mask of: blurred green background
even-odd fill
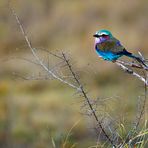
[[[111,31],[115,37],[122,41],[122,44],[130,51],[136,54],[139,49],[147,58],[148,54],[148,45],[147,41],[148,35],[148,0],[137,0],[133,1],[125,0],[111,1],[103,0],[74,0],[12,0],[10,2],[19,16],[34,47],[39,48],[45,48],[57,53],[63,51],[69,54],[74,64],[76,72],[80,74],[81,81],[85,84],[90,96],[96,98],[112,98],[105,102],[105,111],[115,120],[117,120],[124,124],[128,129],[135,118],[135,114],[137,110],[138,96],[143,94],[143,85],[140,81],[125,73],[112,63],[104,61],[97,56],[94,49],[94,39],[92,36],[98,29],[107,29]],[[36,77],[43,71],[40,67],[18,58],[22,58],[33,59],[32,55],[27,46],[16,22],[10,11],[6,0],[0,0],[0,89],[0,147],[27,147],[38,148],[53,147],[52,139],[54,139],[56,146],[60,147],[71,127],[78,122],[76,126],[72,131],[70,138],[70,143],[75,143],[77,147],[88,147],[96,144],[96,134],[93,129],[94,121],[82,114],[81,107],[83,104],[81,98],[76,95],[74,90],[55,80],[31,80],[25,81],[19,77],[29,77],[33,76]],[[54,64],[55,62],[52,58],[50,63]],[[20,74],[16,77],[14,73]]]

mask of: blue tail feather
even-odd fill
[[[137,62],[141,63],[143,65],[147,68],[148,68],[148,65],[145,64],[142,58],[129,52],[126,50],[124,50],[123,53],[124,55],[132,58],[136,60],[137,60]]]

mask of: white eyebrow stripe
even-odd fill
[[[109,35],[107,33],[103,33],[103,32],[99,35],[104,35],[102,34],[107,35]]]

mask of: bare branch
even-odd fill
[[[55,54],[52,52],[46,49],[42,48],[37,48],[40,50],[44,51],[53,56],[62,60],[64,60],[62,57],[56,54]]]
[[[147,87],[145,83],[144,88],[144,97],[143,101],[141,101],[140,102],[141,105],[139,111],[138,109],[139,113],[137,116],[137,122],[135,124],[135,129],[137,129],[139,125],[145,110],[146,105],[147,93]],[[141,99],[140,97],[140,101]],[[141,104],[141,103],[142,103],[143,104]]]
[[[102,125],[102,124],[99,120],[96,114],[95,109],[94,109],[90,100],[88,96],[83,87],[83,86],[80,81],[77,77],[75,73],[72,68],[71,64],[70,64],[68,59],[66,57],[64,53],[62,53],[63,57],[64,58],[66,63],[67,63],[67,67],[68,66],[70,71],[78,85],[80,89],[83,96],[86,100],[90,109],[91,115],[92,113],[99,127],[102,131],[105,136],[111,144],[115,147],[115,146],[109,135],[107,134],[103,126]]]
[[[115,141],[115,140],[112,139],[118,139],[117,135],[116,133],[116,137],[111,138],[111,137],[106,131],[102,123],[97,116],[96,109],[97,108],[93,105],[96,103],[91,102],[91,98],[88,95],[82,84],[79,79],[76,73],[73,69],[72,66],[69,61],[66,57],[64,53],[62,53],[62,56],[56,55],[45,49],[43,50],[50,54],[59,59],[63,61],[51,68],[49,65],[49,60],[47,64],[40,58],[36,51],[38,50],[32,46],[31,42],[28,37],[23,26],[23,25],[20,20],[15,11],[11,8],[11,11],[16,20],[17,23],[19,27],[27,45],[36,61],[35,62],[31,61],[33,64],[40,65],[47,74],[53,78],[65,84],[74,89],[83,97],[84,97],[86,102],[89,109],[88,109],[90,113],[94,118],[97,124],[97,129],[101,129],[102,132],[106,138],[109,142],[114,148],[118,146],[114,145]],[[136,68],[146,70],[148,70],[147,68],[142,65],[135,63],[131,63],[117,60],[117,61],[114,63],[128,73],[132,75],[140,80],[145,83],[145,89],[148,84],[148,83],[147,79],[142,76],[134,71],[134,70],[130,68]],[[57,71],[57,65],[58,67],[60,63],[61,65],[64,61],[65,62],[71,75],[67,77],[68,76],[62,76],[64,77],[58,76],[61,74],[59,74],[54,70],[56,69]],[[144,104],[140,113],[136,127],[138,127],[140,121],[145,107],[145,101]],[[73,83],[66,78],[73,78],[75,82]],[[140,55],[143,59],[144,62],[145,60],[140,52],[139,53]],[[111,133],[113,133],[112,129],[110,129]],[[124,141],[122,145],[126,144],[124,143]],[[25,57],[24,60],[26,60]],[[38,80],[40,78],[39,76]],[[76,82],[76,86],[75,84]]]
[[[137,73],[135,72],[131,69],[125,66],[123,62],[117,60],[115,63],[126,72],[129,74],[133,75],[133,76],[138,78],[139,80],[143,81],[146,86],[148,85],[148,81],[143,77]]]
[[[141,120],[145,110],[146,105],[147,93],[147,86],[145,82],[144,84],[144,97],[143,101],[141,101],[141,97],[139,97],[140,101],[141,102],[137,105],[139,106],[140,104],[140,108],[138,109],[138,113],[136,117],[136,121],[135,121],[134,125],[128,133],[124,141],[120,146],[120,148],[123,148],[125,145],[126,144],[130,142],[132,138],[132,137],[137,131],[138,126],[139,128],[140,122]],[[145,78],[146,81],[147,79],[147,77],[145,73],[144,72]]]
[[[22,60],[36,65],[40,65],[40,64],[34,61],[27,58],[21,57],[10,57],[9,59],[7,58],[2,61],[14,60],[14,59],[18,60]]]
[[[32,53],[34,57],[43,69],[50,75],[54,78],[65,84],[66,84],[71,87],[75,89],[80,90],[78,87],[67,81],[62,79],[49,69],[48,69],[47,65],[46,67],[45,65],[39,57],[35,51],[37,49],[33,48],[33,47],[30,40],[29,39],[26,33],[22,23],[21,23],[19,18],[14,10],[15,9],[10,8],[12,13],[14,16],[16,20],[17,24],[18,24],[22,34],[24,37],[26,42]]]
[[[117,62],[123,64],[123,65],[135,68],[143,69],[144,68],[140,65],[136,63],[131,62],[127,62],[119,60],[117,60]],[[146,70],[147,70],[147,69],[146,68]]]

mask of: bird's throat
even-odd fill
[[[101,43],[101,39],[99,38],[95,38],[95,44]]]

